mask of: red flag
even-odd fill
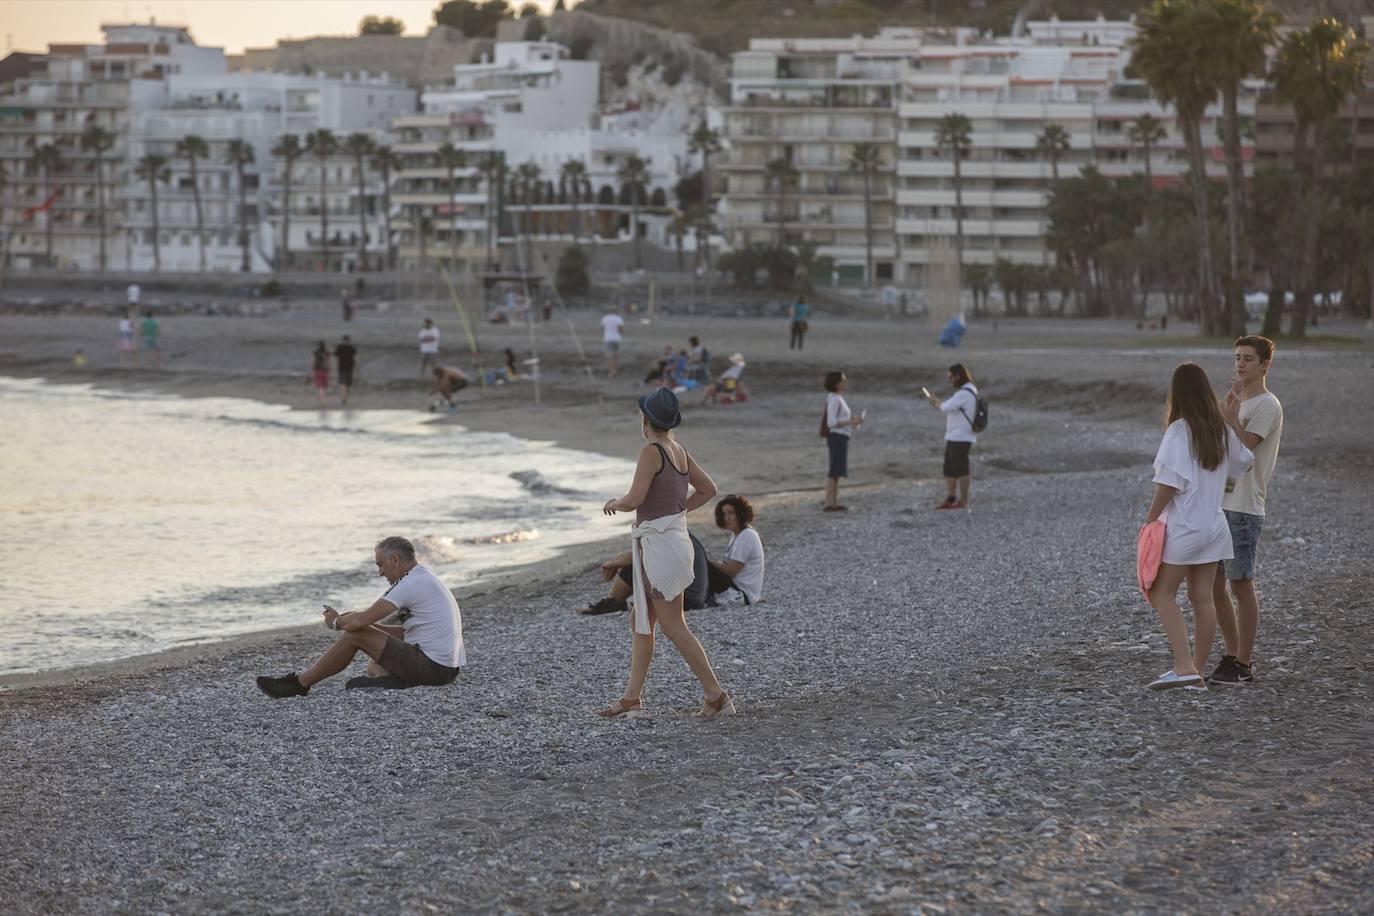
[[[19,218],[20,222],[30,220],[37,214],[41,212],[46,212],[51,209],[60,194],[60,191],[56,191],[42,204],[22,211]]]

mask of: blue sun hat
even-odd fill
[[[670,388],[660,387],[651,394],[638,399],[640,409],[652,424],[662,429],[675,429],[682,423],[679,400]]]

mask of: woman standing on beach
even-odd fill
[[[852,417],[851,411],[843,396],[848,387],[847,376],[841,371],[832,371],[825,376],[824,385],[827,392],[824,426],[829,458],[824,500],[824,512],[847,511],[847,507],[838,503],[839,481],[841,477],[847,477],[847,465],[848,449],[852,432],[863,424],[863,416]]]
[[[683,613],[683,592],[694,579],[693,551],[686,528],[686,513],[707,503],[717,493],[713,481],[671,434],[682,422],[678,397],[669,388],[660,388],[639,400],[642,436],[648,442],[640,451],[629,493],[607,501],[602,509],[607,515],[634,510],[637,518],[632,528],[633,595],[631,608],[632,648],[630,675],[621,699],[597,714],[604,718],[643,715],[642,694],[655,647],[654,628],[656,623],[681,653],[704,690],[704,704],[695,716],[706,719],[735,713],[734,704],[720,684],[699,641],[686,624]]]
[[[1175,667],[1148,685],[1153,691],[1178,687],[1206,690],[1201,673],[1208,659],[1216,625],[1212,588],[1218,561],[1233,558],[1231,532],[1220,507],[1228,478],[1239,478],[1255,460],[1227,423],[1228,415],[1237,423],[1240,401],[1233,391],[1227,394],[1224,406],[1219,402],[1202,367],[1186,361],[1174,370],[1166,404],[1166,430],[1154,461],[1156,492],[1147,514],[1146,525],[1166,514],[1162,562],[1149,594],[1150,604],[1156,609],[1172,649]],[[1176,600],[1177,587],[1185,581],[1194,613],[1194,643],[1190,652],[1186,623]]]
[[[325,395],[328,385],[331,354],[325,341],[320,340],[312,356],[312,378],[319,405],[324,407]]]

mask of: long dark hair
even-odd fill
[[[1214,470],[1225,460],[1227,453],[1226,423],[1221,412],[1217,397],[1204,370],[1194,362],[1183,362],[1174,370],[1166,403],[1165,427],[1182,418],[1189,428],[1190,445],[1193,456],[1206,471]]]
[[[962,387],[969,384],[973,381],[970,373],[962,363],[956,363],[948,367],[948,371],[956,377],[956,387]]]

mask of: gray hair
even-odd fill
[[[415,562],[415,549],[413,545],[408,539],[398,536],[388,536],[377,543],[375,550],[384,554],[401,558],[409,562]]]

